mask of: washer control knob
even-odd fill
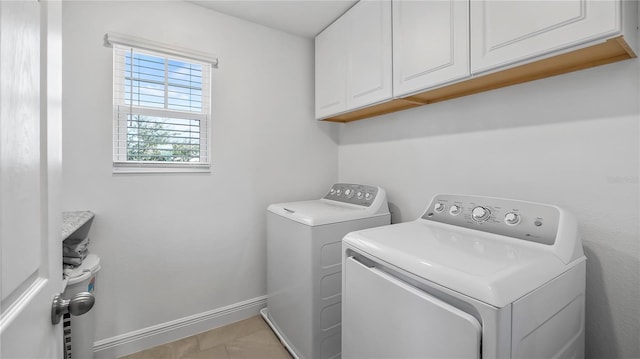
[[[336,191],[335,188],[331,188],[330,190],[330,194],[332,195],[335,194]]]
[[[341,195],[342,191],[341,189],[337,189],[336,191],[336,195],[339,196]]]
[[[434,210],[439,213],[443,211],[445,209],[445,205],[439,202],[434,205]]]
[[[353,190],[349,189],[346,189],[344,192],[345,196],[347,196],[349,198],[353,196]]]
[[[372,196],[371,198],[371,193],[367,193],[369,192],[365,193],[365,199],[367,200],[371,200]]]
[[[489,219],[491,215],[491,213],[487,208],[480,206],[478,206],[472,209],[472,219],[475,221],[480,223],[485,221]]]
[[[358,199],[362,199],[363,198],[363,194],[360,190],[356,195]]]
[[[507,225],[515,225],[519,223],[520,221],[520,217],[517,213],[511,212],[510,212],[505,215],[504,220]]]
[[[461,213],[461,207],[455,204],[451,206],[449,212],[452,215],[457,215]]]

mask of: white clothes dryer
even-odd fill
[[[260,312],[294,357],[303,359],[316,359],[339,358],[341,349],[341,319],[342,239],[347,232],[390,224],[390,216],[385,191],[379,187],[355,184],[338,183],[333,186],[323,198],[315,200],[274,204],[269,206],[267,212],[267,307]]]
[[[584,358],[585,272],[586,262],[574,217],[556,206],[512,200],[483,197],[441,194],[434,197],[423,216],[415,221],[349,233],[343,240],[343,279],[342,358],[423,358]]]

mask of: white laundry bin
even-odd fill
[[[93,358],[93,348],[95,328],[95,308],[80,316],[71,316],[68,314],[64,314],[64,330],[65,336],[64,340],[65,354],[65,359],[82,359]],[[100,262],[100,258],[94,254],[89,254],[83,261],[81,265],[68,274],[68,282],[62,297],[65,299],[69,299],[81,292],[89,292],[95,295],[96,281],[97,273],[101,269]]]

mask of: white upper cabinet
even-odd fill
[[[316,118],[322,118],[334,114],[346,111],[346,62],[345,58],[347,49],[347,39],[345,35],[348,31],[348,28],[344,18],[340,18],[315,38],[315,90]]]
[[[316,37],[316,118],[339,122],[348,122],[534,80],[637,57],[638,50],[638,0],[361,0],[340,18]]]
[[[519,0],[506,1],[494,0],[471,0],[471,70],[474,74],[493,69],[586,43],[590,41],[606,38],[621,32],[621,2],[610,0],[555,0],[551,1]]]
[[[347,89],[347,109],[353,109],[383,101],[388,100],[392,97],[392,83],[391,8],[391,1],[371,0],[373,1],[361,0],[345,15],[350,25],[350,30],[348,34],[349,40],[347,74],[348,72]]]
[[[465,0],[439,0],[433,1],[393,0],[393,62],[394,96],[402,96],[443,84],[461,79],[469,76],[469,3]]]
[[[316,80],[316,118],[320,119],[344,112],[391,99],[392,95],[391,52],[391,0],[361,0],[315,38]]]

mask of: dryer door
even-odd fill
[[[480,358],[481,326],[474,317],[430,295],[375,268],[369,268],[351,257],[347,257],[345,265],[342,326],[343,336],[342,359],[372,358]]]

